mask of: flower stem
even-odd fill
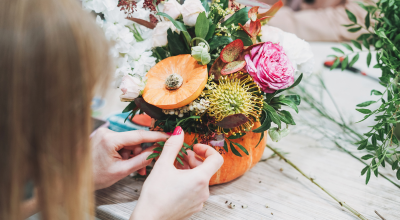
[[[352,208],[344,202],[340,201],[339,199],[329,192],[315,181],[313,178],[311,178],[308,176],[295,165],[289,160],[286,158],[280,153],[268,145],[265,146],[271,150],[282,159],[291,166],[295,169],[301,174],[322,190],[337,202],[339,203],[339,205],[345,208],[349,211],[355,215],[359,218],[363,220],[367,220],[367,218],[362,215],[354,209]]]

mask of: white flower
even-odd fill
[[[167,30],[170,29],[174,32],[180,33],[180,31],[175,27],[171,21],[164,21],[162,22],[158,22],[154,30],[152,39],[153,41],[153,47],[159,47],[167,45],[168,42],[167,37]]]
[[[270,41],[273,43],[279,43],[283,48],[286,54],[293,65],[296,71],[297,72],[301,72],[305,74],[311,74],[313,71],[314,63],[313,58],[313,54],[309,43],[299,38],[294,34],[285,32],[278,28],[269,26],[264,24],[261,29],[261,41],[266,42]]]
[[[182,13],[184,24],[190,26],[195,26],[198,15],[205,10],[200,0],[186,0],[182,6]]]
[[[127,101],[131,101],[138,97],[139,96],[141,91],[144,89],[145,85],[146,84],[144,80],[142,80],[138,77],[133,77],[129,75],[127,75],[122,78],[122,82],[121,83],[120,88],[123,93],[123,94],[120,95],[121,100]]]
[[[169,0],[168,2],[164,3],[164,5],[163,12],[167,14],[173,18],[174,19],[176,19],[181,15],[182,5],[180,4],[175,0]]]
[[[281,29],[274,27],[266,25],[265,25],[261,27],[261,37],[262,42],[267,42],[269,41],[273,43],[278,43],[283,39],[283,35],[284,33]]]

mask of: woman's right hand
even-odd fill
[[[191,158],[189,162],[191,169],[176,169],[174,165],[175,159],[183,144],[184,134],[181,127],[177,127],[172,135],[166,142],[159,158],[150,174],[144,183],[141,194],[136,207],[132,214],[131,219],[144,219],[148,220],[155,219],[185,219],[202,209],[204,202],[209,198],[209,182],[212,175],[223,165],[223,158],[216,150],[209,146],[201,144],[194,145],[193,149],[196,154],[206,159],[204,160],[192,161],[196,158]]]

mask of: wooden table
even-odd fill
[[[191,219],[318,219],[359,219],[346,210],[284,161],[276,157],[259,163],[243,176],[229,183],[210,187],[210,196],[202,211],[192,216]],[[277,144],[268,139],[268,144],[286,153],[285,156],[308,175],[337,197],[351,206],[369,219],[380,219],[374,212],[375,210],[388,220],[400,219],[400,189],[382,177],[372,177],[369,184],[365,186],[365,177],[360,175],[363,164],[339,149],[332,142],[322,141],[312,135],[303,135],[309,132],[299,124],[297,129]],[[335,98],[345,118],[355,121],[362,117],[354,109],[355,105],[368,99],[370,89],[379,88],[379,84],[363,77],[346,72],[322,70],[323,76],[328,87]],[[143,182],[127,177],[109,188],[97,191],[96,196],[97,203],[96,214],[99,219],[128,219],[137,202]],[[106,106],[96,114],[104,118],[113,113],[120,112],[126,104],[119,103],[118,98],[119,91],[110,89],[106,96]],[[316,56],[317,70],[321,70],[322,61],[331,53],[330,47],[338,45],[333,43],[313,43],[312,47]],[[380,171],[399,184],[391,170],[382,168]],[[365,70],[367,66],[363,65],[366,55],[362,55],[358,66]],[[357,126],[361,131],[372,121],[367,121]],[[268,158],[273,152],[266,148],[263,158]],[[377,70],[368,69],[368,74],[379,75]],[[232,209],[227,206],[226,202],[235,204],[236,208]],[[354,154],[361,156],[354,148]]]

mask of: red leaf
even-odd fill
[[[128,17],[126,19],[133,21],[137,23],[150,29],[154,29],[156,26],[156,24],[149,22],[145,20],[136,18]]]
[[[259,19],[267,16],[271,16],[268,18],[267,17],[267,21],[269,21],[271,17],[275,15],[277,11],[279,11],[280,8],[283,7],[284,4],[283,4],[282,0],[280,0],[274,4],[267,12],[260,14],[258,14],[257,18]]]
[[[244,45],[242,40],[238,39],[236,39],[230,43],[221,51],[220,56],[221,60],[226,63],[234,61],[239,56],[243,49],[243,47]]]
[[[227,75],[238,71],[245,67],[246,63],[245,61],[234,61],[225,65],[223,69],[221,70],[221,74],[223,75]]]
[[[225,64],[220,58],[221,57],[218,57],[213,64],[210,69],[209,74],[210,75],[214,75],[214,80],[217,81],[221,75],[221,71]]]
[[[250,120],[243,114],[234,114],[236,115],[231,115],[226,117],[221,121],[215,124],[217,125],[217,126],[228,129],[230,128],[234,128],[246,123],[247,122]]]
[[[252,7],[248,12],[248,17],[249,17],[251,21],[256,21],[257,19],[258,12],[259,6],[254,6],[256,7]]]

